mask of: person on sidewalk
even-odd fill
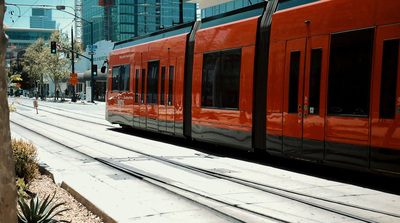
[[[56,92],[56,101],[58,101],[59,95],[59,89],[57,89]]]

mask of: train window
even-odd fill
[[[120,68],[119,66],[115,66],[114,68],[113,66],[112,73],[112,91],[119,91],[119,72]]]
[[[289,100],[288,113],[297,113],[298,97],[299,74],[300,70],[300,60],[301,52],[299,51],[295,51],[290,53],[290,63],[289,92]]]
[[[394,40],[390,40],[384,41],[383,51],[382,66],[381,86],[380,103],[380,110],[379,117],[382,119],[395,119],[396,99],[396,92],[397,74],[398,68],[399,46],[399,38]]]
[[[221,51],[204,54],[203,59],[202,88],[202,99],[201,103],[202,107],[213,107],[227,109],[239,109],[239,96],[240,76],[241,54],[241,49],[234,49],[232,50]]]
[[[321,49],[312,49],[311,52],[310,76],[309,98],[309,114],[318,115],[319,113],[320,91],[321,70],[322,60],[322,56],[323,50]]]
[[[160,104],[163,105],[164,105],[165,101],[165,88],[166,80],[165,76],[166,68],[164,65],[161,69],[161,93]]]
[[[145,100],[145,78],[146,70],[144,69],[142,69],[142,78],[141,93],[141,99],[142,103],[145,103],[144,98]]]
[[[123,65],[121,66],[117,66],[113,67],[112,82],[112,91],[116,91],[121,92],[129,91],[130,76],[130,72],[129,65]]]
[[[138,103],[139,97],[138,87],[139,77],[140,72],[139,69],[136,69],[135,80],[135,103]]]
[[[119,87],[121,92],[127,92],[131,89],[129,89],[130,85],[130,72],[129,65],[123,65],[125,66],[121,66],[120,71],[120,87]]]
[[[169,89],[168,104],[171,105],[172,105],[173,99],[173,82],[174,70],[174,66],[170,66],[169,71]]]
[[[158,92],[159,68],[159,61],[148,62],[147,84],[147,96],[146,101],[147,99],[147,104],[157,104],[158,102]]]
[[[329,70],[328,97],[328,115],[356,117],[369,117],[370,85],[370,78],[372,62],[372,53],[373,47],[374,29],[363,29],[344,33],[332,34],[331,39],[330,61]]]

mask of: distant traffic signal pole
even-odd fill
[[[71,44],[72,50],[71,55],[72,53],[71,57],[72,69],[72,73],[75,73],[74,64],[75,64],[74,57],[74,49],[73,34],[73,28],[71,25]],[[76,86],[73,86],[72,91],[72,102],[76,102],[75,87]]]
[[[56,9],[66,13],[72,15],[76,18],[81,19],[86,22],[90,24],[91,28],[91,46],[93,46],[93,22],[91,21],[86,20],[81,17],[80,17],[75,14],[73,14],[67,11],[63,11],[65,10],[65,6],[63,5],[60,5],[56,6]],[[93,60],[93,56],[94,52],[88,52],[90,53],[91,69],[91,101],[93,104],[94,100],[94,81]],[[96,72],[97,74],[97,69]]]

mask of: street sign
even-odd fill
[[[95,52],[97,49],[97,45],[89,45],[89,52]]]
[[[95,55],[95,52],[88,52],[89,55]]]
[[[58,50],[62,50],[63,48],[61,44],[59,43],[56,44],[56,49]]]
[[[77,73],[70,73],[70,77],[73,78],[77,78]]]
[[[74,77],[70,79],[69,82],[70,82],[72,86],[74,86],[80,81]]]

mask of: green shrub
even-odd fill
[[[55,196],[55,192],[49,201],[50,195],[49,195],[43,200],[39,200],[39,196],[37,194],[30,202],[29,206],[22,197],[19,198],[18,203],[21,209],[21,212],[18,212],[18,222],[29,223],[48,223],[65,222],[69,222],[65,220],[58,220],[53,217],[59,216],[63,212],[67,211],[70,209],[55,210],[66,203],[60,203],[56,204],[53,200]]]
[[[28,198],[30,196],[26,193],[25,189],[26,191],[26,186],[25,182],[23,178],[19,178],[17,177],[16,181],[17,191],[18,197]]]
[[[36,178],[38,172],[37,157],[37,149],[33,144],[32,142],[27,143],[21,139],[19,140],[13,139],[12,141],[13,155],[15,166],[16,176],[19,178],[23,178],[25,183],[28,184],[32,180]]]

